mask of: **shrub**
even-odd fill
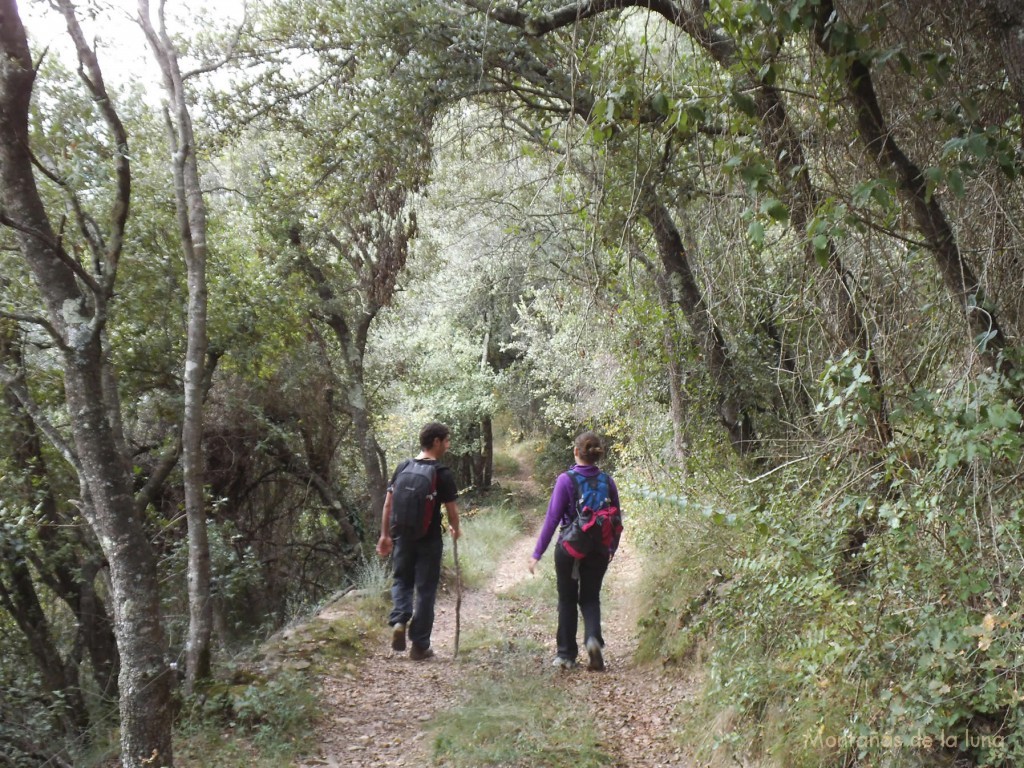
[[[1024,454],[1019,417],[999,381],[982,379],[954,397],[923,394],[893,420],[901,441],[866,461],[854,454],[819,454],[756,482],[746,500],[724,479],[718,487],[734,489],[714,502],[665,498],[649,508],[687,528],[687,539],[666,552],[671,564],[657,569],[663,576],[648,592],[662,595],[644,624],[643,649],[679,659],[705,643],[709,648],[707,682],[698,707],[705,725],[728,712],[729,725],[705,741],[704,750],[770,755],[788,766],[875,766],[932,764],[941,757],[967,759],[972,765],[1011,766],[1024,761],[1024,725],[1021,720],[1024,638],[1020,609],[1020,573],[1024,571],[1024,499],[1015,473]]]

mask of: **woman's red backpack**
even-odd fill
[[[576,488],[576,514],[569,526],[565,528],[558,541],[565,553],[578,560],[592,553],[609,554],[614,552],[623,529],[621,511],[612,502],[610,495],[610,477],[602,471],[590,478],[571,469],[568,473]]]

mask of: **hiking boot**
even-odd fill
[[[422,661],[433,657],[435,654],[432,648],[428,647],[426,648],[422,648],[415,643],[412,643],[409,653],[409,659],[416,661]]]
[[[600,641],[595,637],[591,637],[586,642],[586,647],[589,657],[588,670],[595,671],[604,671],[605,667],[603,659],[602,649]]]
[[[392,649],[395,651],[406,651],[406,627],[404,623],[397,623],[393,625],[392,634]]]
[[[572,670],[577,666],[577,662],[575,660],[558,656],[554,660],[552,665],[553,667],[565,670]]]

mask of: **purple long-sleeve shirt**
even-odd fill
[[[559,475],[555,483],[543,525],[539,534],[533,555],[534,559],[539,560],[549,545],[556,528],[568,526],[575,512],[576,494],[575,484],[571,476],[566,472]],[[571,469],[586,477],[594,477],[601,471],[597,465],[577,465]],[[617,488],[613,480],[609,475],[609,493],[612,503],[621,509]],[[612,547],[612,555],[619,542],[614,541]]]

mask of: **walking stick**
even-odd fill
[[[462,598],[461,575],[458,552],[458,538],[453,538],[453,551],[456,580],[455,630],[454,641],[454,649],[453,658],[457,658],[459,650],[461,615],[461,602]]]

